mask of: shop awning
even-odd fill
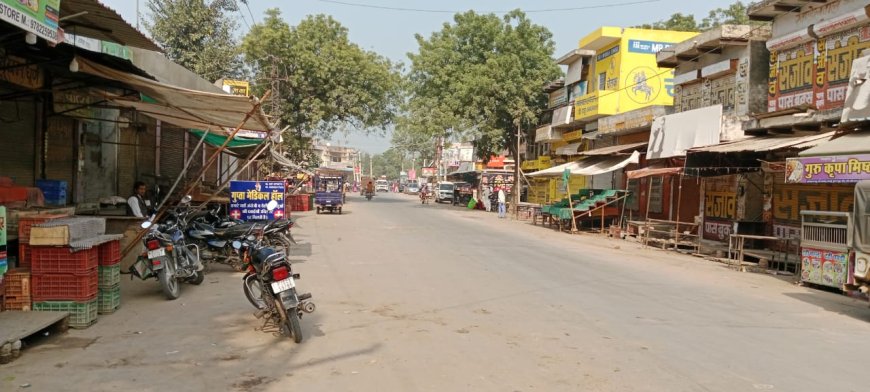
[[[621,153],[628,153],[638,151],[643,149],[647,146],[647,142],[638,142],[640,143],[627,144],[605,147],[590,150],[581,152],[580,151],[579,155],[584,156],[606,156]]]
[[[460,162],[460,166],[454,171],[447,174],[449,176],[464,174],[469,173],[477,173],[475,166],[473,162]]]
[[[556,148],[556,155],[577,155],[579,148],[581,148],[583,144],[581,141],[577,143],[572,143],[562,147]]]
[[[688,153],[697,153],[701,152],[726,154],[727,153],[745,152],[750,151],[763,152],[792,149],[799,150],[813,147],[827,141],[833,136],[834,132],[807,136],[793,137],[765,136],[750,137],[736,141],[723,143],[711,146],[691,148]]]
[[[531,177],[552,177],[561,176],[566,169],[570,171],[571,175],[581,175],[590,176],[607,173],[620,169],[632,163],[638,163],[640,155],[639,151],[635,151],[629,156],[600,156],[592,157],[568,163],[536,172],[527,175]]]
[[[115,11],[96,0],[61,0],[60,5],[60,15],[61,19],[73,15],[77,15],[69,19],[61,20],[59,25],[66,31],[74,34],[154,51],[162,52],[164,50],[141,32],[129,24]]]
[[[668,167],[666,168],[644,168],[636,170],[626,172],[627,178],[630,179],[635,179],[647,177],[652,176],[665,176],[678,175],[683,173],[683,167]]]
[[[239,148],[250,147],[262,144],[265,139],[255,139],[236,137],[227,144],[227,148],[233,149],[234,148]],[[228,135],[215,134],[210,132],[206,137],[205,142],[206,143],[214,147],[220,147],[227,141]],[[192,129],[189,131],[198,138],[201,138],[205,131],[196,129]]]
[[[105,97],[117,105],[133,108],[151,117],[186,128],[197,128],[201,129],[219,127],[234,129],[242,123],[248,113],[253,113],[243,126],[245,129],[257,131],[269,131],[271,126],[264,112],[259,108],[255,108],[255,98],[190,90],[162,83],[136,75],[120,71],[88,60],[80,56],[76,56],[80,72],[123,83],[154,100],[144,101],[105,93]]]
[[[800,156],[810,157],[811,156],[828,156],[858,154],[870,154],[870,132],[864,132],[849,133],[835,139],[830,140],[808,149],[798,154]]]

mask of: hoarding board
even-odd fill
[[[284,217],[285,186],[284,181],[231,181],[230,186],[230,205],[229,214],[233,219],[250,220],[267,220],[278,219]],[[266,205],[272,200],[278,201],[278,207],[270,213]]]
[[[870,179],[870,154],[857,154],[855,155],[827,156],[788,158],[786,164],[786,182],[810,184],[815,183],[852,183],[864,180]]]

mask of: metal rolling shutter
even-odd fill
[[[184,138],[186,133],[181,129],[164,126],[162,129],[160,145],[161,153],[161,175],[171,178],[173,181],[181,173],[184,163]]]
[[[76,142],[76,120],[67,117],[57,116],[52,116],[47,121],[47,149],[45,157],[45,173],[47,179],[67,181],[68,186],[67,201],[73,200],[73,193],[75,190],[75,179],[74,172],[77,165],[74,146]]]
[[[22,100],[20,101],[6,101],[0,102],[0,144],[3,148],[0,154],[0,176],[11,177],[16,184],[33,187],[35,174],[36,140],[37,135],[35,127],[36,109],[36,103],[32,100]],[[0,93],[9,92],[0,89]]]
[[[139,180],[139,170],[137,162],[137,137],[135,128],[119,128],[120,136],[120,140],[118,156],[118,191],[121,196],[126,196],[131,192],[134,182]]]

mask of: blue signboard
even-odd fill
[[[268,220],[284,218],[285,193],[285,184],[281,181],[231,181],[230,186],[230,203],[229,214],[233,219],[250,220]],[[278,201],[278,207],[270,213],[267,208],[267,204],[272,200]]]
[[[663,49],[664,49],[673,45],[672,43],[664,42],[647,41],[639,40],[629,40],[628,51],[633,53],[656,54]]]

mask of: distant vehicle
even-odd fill
[[[381,179],[376,181],[376,192],[389,192],[389,182],[386,180]]]
[[[409,183],[406,187],[405,189],[407,194],[416,194],[418,193],[420,189],[418,184],[414,183]]]
[[[442,182],[437,185],[437,190],[435,193],[435,201],[439,203],[447,201],[452,201],[454,197],[454,191],[455,187],[452,182]]]

